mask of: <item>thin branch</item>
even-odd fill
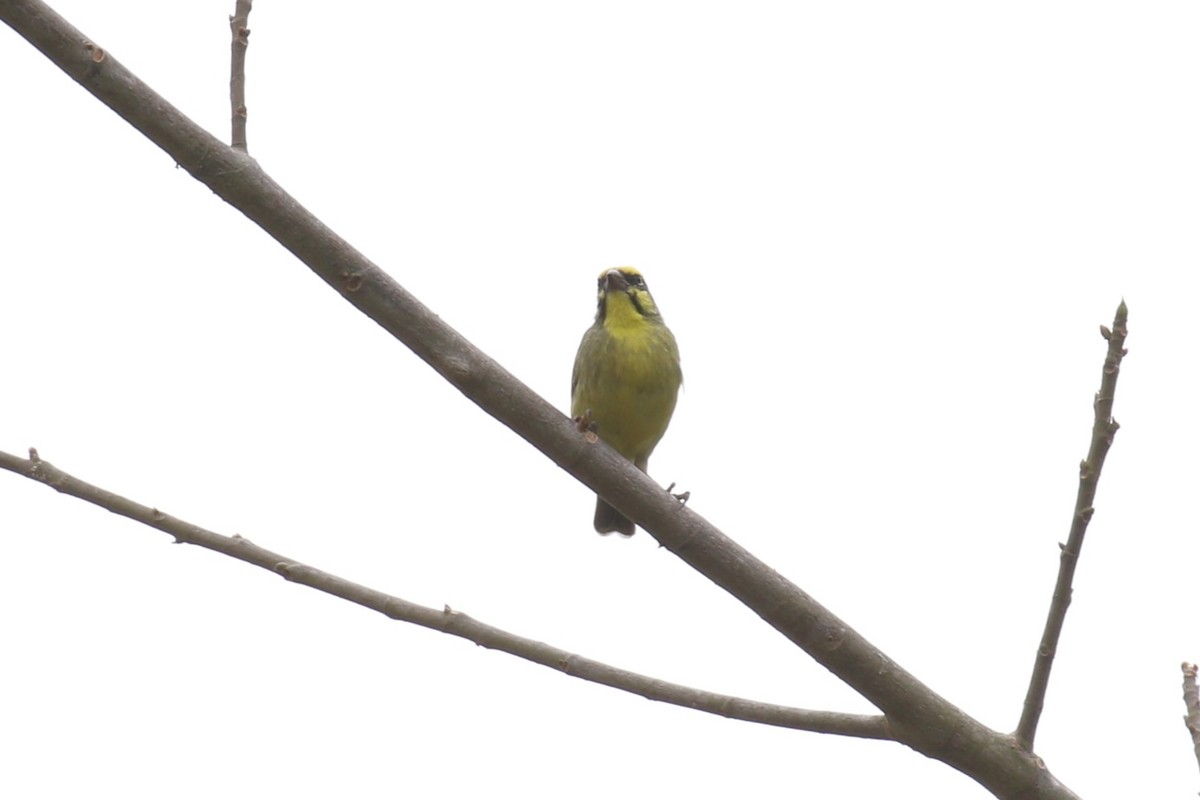
[[[538,396],[467,340],[292,198],[253,159],[217,141],[39,0],[0,0],[0,18],[66,73],[171,156],[174,161],[265,230],[352,304],[407,346],[479,407],[521,436],[651,534],[665,547],[740,601],[881,710],[895,739],[970,776],[999,798],[1076,798],[1049,772],[1042,760],[1015,747],[1012,737],[987,728],[920,682],[838,617],[669,494],[603,442],[589,443],[562,412]]]
[[[1050,674],[1072,594],[1073,577],[1088,526],[1094,511],[1094,501],[1103,464],[1119,426],[1112,416],[1116,384],[1125,350],[1124,345],[1127,334],[1127,307],[1123,300],[1117,309],[1112,329],[1101,326],[1101,335],[1109,342],[1102,372],[1101,387],[1094,400],[1094,420],[1090,448],[1086,459],[1081,462],[1077,497],[1067,544],[1060,546],[1060,568],[1041,642],[1039,646],[1022,713],[1015,735],[1019,745],[1031,753],[1049,682]]]
[[[0,451],[0,468],[42,483],[58,491],[172,535],[178,541],[216,551],[277,574],[290,581],[336,596],[399,620],[463,638],[490,649],[498,650],[582,679],[660,701],[730,718],[787,728],[870,739],[892,740],[884,717],[798,709],[700,690],[618,668],[491,626],[446,607],[442,610],[425,607],[354,583],[257,546],[241,536],[223,536],[80,480],[48,463],[32,448],[28,460]]]
[[[234,15],[229,18],[231,31],[231,62],[230,91],[232,131],[231,136],[231,147],[244,153],[248,152],[247,137],[247,111],[245,99],[245,61],[250,31],[248,27],[248,18],[252,5],[252,0],[236,0]]]
[[[1200,764],[1200,691],[1197,686],[1197,674],[1198,668],[1196,664],[1185,662],[1180,665],[1183,673],[1183,693],[1186,711],[1184,721],[1192,740],[1194,751],[1198,764]]]

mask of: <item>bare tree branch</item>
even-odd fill
[[[244,153],[248,152],[247,133],[247,111],[245,99],[245,61],[250,31],[248,27],[248,18],[252,5],[252,0],[236,0],[234,15],[230,17],[231,37],[231,63],[230,86],[231,114],[231,147]]]
[[[480,407],[520,435],[654,536],[662,545],[731,594],[884,712],[892,736],[914,749],[964,772],[1000,798],[1074,798],[1037,757],[1017,747],[1013,738],[986,727],[931,690],[816,601],[670,495],[602,442],[588,443],[565,415],[527,388],[449,326],[287,194],[248,156],[221,144],[38,0],[0,0],[0,18],[76,81],[169,154],[181,166],[256,223],[352,303],[407,346]]]
[[[1200,691],[1197,686],[1197,676],[1198,668],[1196,664],[1185,662],[1180,665],[1183,673],[1183,693],[1186,711],[1184,721],[1192,740],[1194,751],[1198,764],[1200,764]]]
[[[461,637],[484,647],[499,650],[579,678],[660,701],[735,719],[794,729],[872,739],[892,739],[885,718],[877,715],[858,715],[800,709],[719,694],[668,682],[619,668],[487,625],[447,606],[442,610],[425,607],[354,583],[257,546],[241,536],[224,536],[171,516],[81,480],[44,461],[33,448],[28,460],[0,451],[0,468],[45,484],[63,494],[70,495],[174,536],[176,541],[216,551],[277,574],[290,581],[342,598],[395,619]]]
[[[1108,351],[1103,365],[1101,387],[1094,400],[1094,420],[1090,448],[1086,459],[1081,462],[1078,492],[1067,545],[1060,545],[1060,568],[1041,642],[1039,646],[1022,713],[1015,736],[1023,750],[1031,751],[1049,683],[1049,678],[1068,607],[1071,601],[1073,578],[1087,528],[1094,511],[1094,501],[1100,475],[1107,454],[1119,425],[1112,417],[1115,389],[1122,359],[1126,352],[1124,344],[1127,333],[1127,306],[1122,300],[1116,312],[1112,330],[1101,325],[1101,334],[1108,342]]]

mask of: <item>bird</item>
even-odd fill
[[[645,473],[649,457],[666,431],[674,411],[682,381],[680,357],[675,337],[665,323],[641,273],[633,267],[624,266],[602,270],[598,280],[597,311],[593,325],[584,333],[574,363],[571,382],[571,414],[582,429],[588,429]],[[618,533],[632,537],[635,524],[597,495],[594,526],[598,534]]]

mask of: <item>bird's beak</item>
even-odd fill
[[[629,288],[629,284],[625,277],[621,274],[619,270],[613,269],[607,272],[605,276],[605,291],[623,291]]]

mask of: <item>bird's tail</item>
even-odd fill
[[[633,536],[635,528],[634,523],[601,498],[598,495],[594,520],[594,527],[597,532],[604,535],[615,532],[625,536]]]

